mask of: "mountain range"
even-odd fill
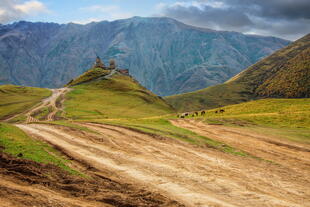
[[[178,111],[188,111],[220,107],[227,105],[235,104],[255,99],[268,98],[310,98],[310,33],[302,38],[292,43],[286,47],[278,51],[255,64],[238,74],[225,83],[192,92],[166,97],[166,100],[175,107]]]
[[[109,21],[95,22],[84,25],[77,24],[33,23],[23,21],[7,25],[0,25],[0,84],[6,84],[10,83],[20,85],[55,88],[63,85],[73,78],[81,74],[91,67],[97,54],[107,63],[109,59],[115,58],[119,67],[129,69],[131,75],[147,88],[158,95],[164,96],[188,92],[204,88],[211,85],[222,83],[273,52],[289,44],[289,41],[273,37],[267,37],[252,35],[246,35],[235,32],[216,31],[189,26],[170,18],[151,18],[133,17],[133,18],[108,22]]]

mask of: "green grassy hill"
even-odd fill
[[[305,98],[310,97],[310,33],[304,37],[255,64],[226,82],[226,83],[193,92],[167,97],[165,99],[179,111],[188,111],[214,108],[226,105],[238,103],[255,99],[270,97],[281,98]]]
[[[10,124],[0,122],[0,153],[4,152],[11,155],[15,157],[19,157],[24,159],[31,160],[38,162],[38,163],[53,164],[73,174],[79,174],[78,172],[67,166],[71,162],[65,158],[60,152],[53,148],[49,145],[39,140],[34,139],[28,135],[23,131],[17,127]]]
[[[303,142],[310,143],[310,98],[300,99],[274,99],[268,98],[264,99],[258,100],[227,106],[206,111],[206,115],[197,117],[198,119],[204,118],[205,122],[210,123],[225,124],[239,126],[246,126],[268,134],[275,134],[281,137]],[[220,109],[224,109],[225,113],[216,113],[214,112]]]
[[[10,85],[4,85],[0,86],[0,120],[2,120],[25,111],[25,109],[29,109],[38,103],[43,99],[51,95],[51,91],[47,89],[20,86]]]
[[[83,74],[75,79],[73,79],[65,86],[72,86],[88,82],[107,75],[111,72],[108,70],[104,70],[100,68],[94,68],[87,71]]]
[[[166,115],[164,114],[174,113],[173,108],[167,104],[164,100],[150,92],[139,84],[139,83],[129,76],[122,75],[117,73],[108,79],[97,79],[98,75],[98,69],[94,70],[91,70],[82,75],[77,79],[72,81],[69,85],[76,85],[72,87],[73,90],[66,95],[66,99],[64,103],[65,107],[66,117],[74,120],[81,119],[87,120],[91,119],[110,118],[139,118]],[[100,73],[99,77],[103,75]]]

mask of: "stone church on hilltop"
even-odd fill
[[[122,74],[127,75],[129,75],[129,70],[127,69],[121,69],[117,68],[116,61],[113,59],[112,58],[109,62],[109,67],[107,67],[105,66],[103,61],[101,60],[99,56],[98,57],[97,55],[96,60],[92,68],[100,68],[104,70],[116,70]]]
[[[106,69],[106,68],[103,62],[98,55],[96,58],[96,60],[92,68],[99,68]]]

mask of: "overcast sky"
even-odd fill
[[[197,0],[193,1],[185,0],[83,0],[0,0],[0,23],[5,24],[21,20],[50,22],[65,23],[72,22],[84,24],[92,21],[113,20],[127,18],[134,16],[162,16],[171,17],[191,25],[219,30],[225,30],[241,32],[249,34],[270,35],[292,40],[295,40],[310,32],[310,0]]]

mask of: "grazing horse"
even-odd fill
[[[195,112],[195,115],[198,116],[200,114],[197,112]]]
[[[186,117],[182,115],[181,117],[180,115],[180,118],[184,118]]]
[[[201,113],[202,116],[206,114],[205,110],[204,112],[203,110]]]
[[[222,109],[221,108],[220,113],[224,113],[225,111],[226,110]]]

